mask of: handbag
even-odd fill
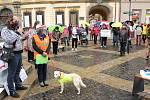
[[[13,59],[14,55],[13,48],[9,48],[3,47],[2,52],[1,58],[4,62],[8,62],[9,60]]]

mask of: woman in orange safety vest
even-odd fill
[[[37,25],[37,34],[34,34],[32,44],[33,44],[34,54],[35,63],[37,67],[38,80],[41,87],[48,86],[48,84],[46,80],[48,79],[46,79],[47,71],[48,56],[50,49],[50,40],[48,35],[44,33],[44,26],[40,25]]]

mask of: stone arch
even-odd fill
[[[11,9],[7,8],[2,8],[0,11],[0,32],[1,30],[5,25],[6,23],[6,21],[9,17],[13,15],[13,11]]]
[[[108,20],[110,12],[110,9],[107,7],[103,5],[98,5],[91,7],[91,9],[89,11],[89,15],[96,16],[94,15],[99,14],[102,18],[102,20]]]
[[[13,15],[13,13],[11,9],[7,8],[4,8],[0,10],[0,16],[7,16],[5,17],[12,15]]]

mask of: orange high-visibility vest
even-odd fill
[[[37,34],[33,34],[35,35],[33,37],[38,48],[41,49],[41,50],[46,52],[47,49],[50,41],[49,42],[49,38],[47,34],[45,38],[43,39],[45,40],[41,40]],[[36,57],[38,53],[38,51],[37,53],[34,49],[34,59],[36,59]]]

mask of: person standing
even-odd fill
[[[119,34],[120,48],[120,56],[124,56],[125,54],[126,49],[125,49],[127,42],[127,41],[129,37],[129,35],[128,30],[126,26],[122,26],[121,30]]]
[[[72,24],[69,24],[68,28],[69,34],[69,43],[70,41],[70,40],[72,36],[72,27],[73,29]]]
[[[147,29],[148,29],[146,23],[144,23],[144,25],[142,27],[142,35],[143,43],[144,45],[146,41]]]
[[[36,26],[41,23],[39,21],[35,21],[33,28],[30,27],[28,33],[29,31],[29,38],[27,40],[28,54],[28,61],[31,62],[34,60],[34,52],[32,44],[32,41],[33,35],[37,33],[36,30]]]
[[[14,57],[8,60],[8,75],[7,77],[8,89],[10,93],[10,96],[17,98],[21,97],[20,96],[16,91],[17,90],[24,90],[28,88],[24,86],[23,86],[21,81],[19,77],[20,72],[22,64],[22,60],[23,46],[23,40],[25,40],[28,36],[28,34],[25,34],[23,35],[18,31],[19,27],[19,21],[17,17],[13,16],[9,17],[9,18],[7,22],[7,26],[6,24],[7,27],[4,27],[1,32],[1,36],[4,41],[4,46],[2,46],[6,49],[11,49],[11,48],[13,49]],[[15,86],[14,84],[15,82]]]
[[[101,47],[107,48],[106,47],[107,43],[107,37],[105,36],[101,36]],[[106,24],[103,24],[102,26],[102,30],[107,30],[108,29]]]
[[[94,36],[94,44],[97,44],[97,38],[99,34],[99,29],[97,25],[95,24],[93,28]]]
[[[136,45],[139,46],[141,45],[141,39],[142,29],[140,25],[137,25],[136,29],[135,27],[136,39]]]
[[[72,32],[72,51],[75,51],[73,50],[77,51],[77,47],[78,39],[77,27],[75,26],[74,25]]]
[[[59,28],[60,27],[56,26],[52,33],[52,39],[51,39],[53,46],[53,54],[56,55],[57,55],[58,49],[58,44],[60,40],[61,34],[59,30]]]
[[[89,30],[89,28],[87,24],[85,24],[85,29],[88,36]]]
[[[69,46],[69,32],[67,27],[65,25],[64,28],[64,32],[62,34],[63,39],[65,46]]]
[[[118,27],[113,27],[112,31],[113,33],[113,46],[117,46],[118,48],[119,36],[120,28]]]
[[[146,54],[146,60],[150,59],[149,58],[150,52],[150,25],[148,28],[148,32],[147,37],[148,41],[146,43],[147,48],[148,46],[148,50]]]
[[[47,79],[47,67],[48,59],[48,55],[50,51],[50,45],[51,43],[48,35],[44,33],[44,27],[46,26],[41,25],[37,25],[37,34],[34,34],[33,37],[33,41],[32,41],[34,52],[34,57],[37,68],[37,71],[39,84],[41,87],[48,86]]]

